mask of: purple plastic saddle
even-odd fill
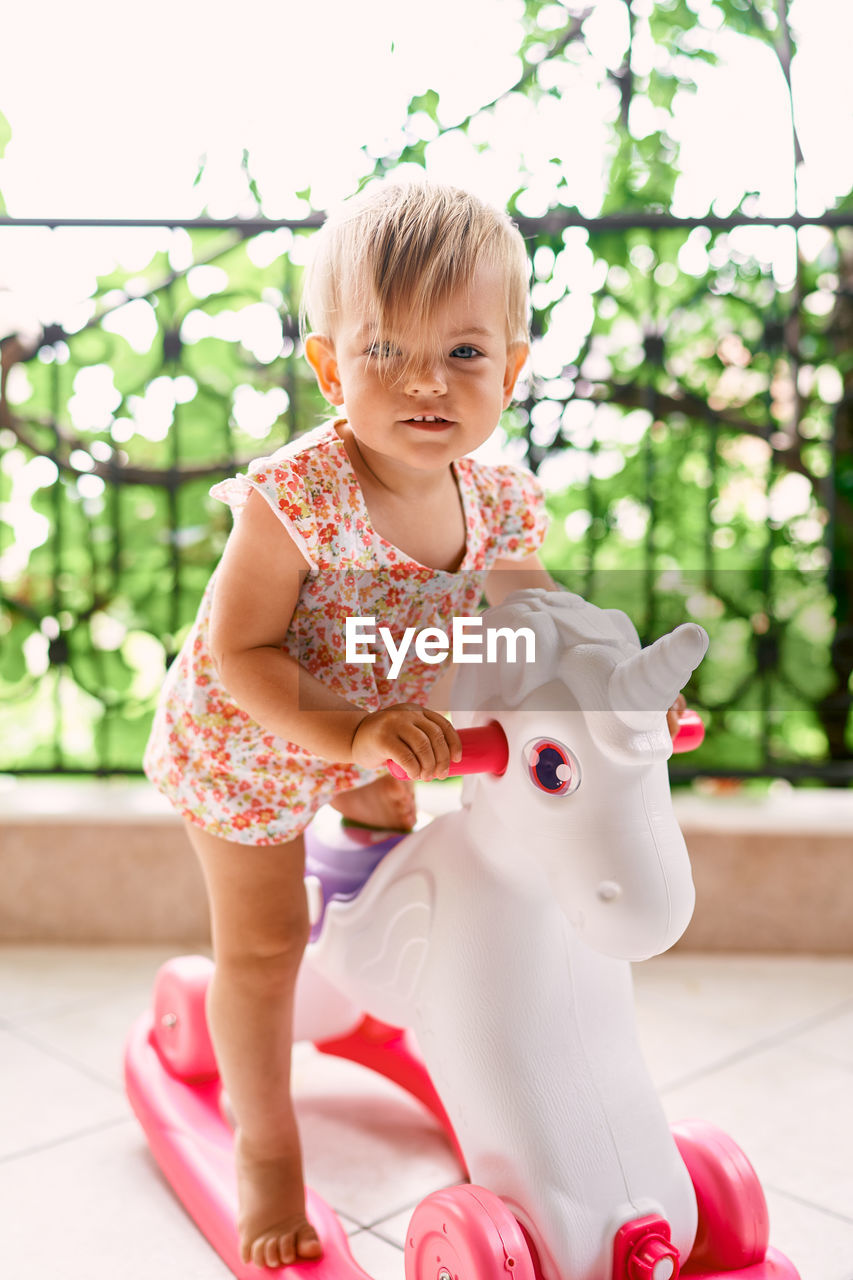
[[[316,940],[322,928],[326,906],[332,900],[347,901],[356,897],[372,873],[384,857],[407,833],[344,825],[334,810],[321,810],[305,832],[305,876],[318,879],[322,887],[322,909],[311,930],[311,941]]]

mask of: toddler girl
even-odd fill
[[[273,1267],[320,1255],[321,1245],[305,1214],[300,1147],[289,1088],[293,989],[309,929],[303,882],[303,830],[321,805],[330,802],[353,819],[407,830],[415,820],[412,785],[392,779],[383,766],[392,758],[414,779],[445,777],[461,746],[452,724],[427,703],[442,668],[409,657],[395,680],[381,647],[372,663],[346,663],[346,617],[372,616],[399,641],[406,627],[450,629],[453,616],[475,614],[483,591],[493,604],[519,586],[552,586],[536,555],[546,528],[542,498],[533,476],[510,465],[486,466],[466,456],[491,436],[527,356],[527,258],[522,238],[509,219],[462,190],[425,184],[383,186],[348,204],[318,232],[304,290],[305,351],[325,398],[344,415],[309,432],[211,491],[235,512],[235,524],[186,642],[169,672],[145,757],[146,772],[182,814],[202,866],[210,902],[216,968],[207,1009],[221,1074],[234,1112],[241,1248],[244,1260]]]

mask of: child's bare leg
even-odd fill
[[[414,784],[406,780],[394,778],[390,773],[360,787],[338,793],[331,802],[333,808],[346,817],[366,825],[397,830],[409,830],[414,826],[416,819]]]
[[[216,965],[208,999],[208,1017],[221,1075],[236,1121],[235,1147],[238,1185],[240,1247],[243,1261],[272,1267],[319,1256],[322,1249],[315,1230],[306,1220],[300,1143],[290,1093],[290,1068],[294,988],[309,929],[303,881],[304,853],[302,837],[280,846],[256,847],[231,844],[188,824],[189,837],[200,859],[208,889]]]

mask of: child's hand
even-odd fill
[[[667,724],[670,734],[673,739],[677,736],[679,729],[679,724],[680,718],[687,708],[687,704],[683,695],[679,693],[676,700],[667,712]]]
[[[413,704],[400,704],[368,714],[358,725],[352,738],[352,758],[357,765],[371,769],[383,767],[389,759],[399,765],[412,780],[425,780],[447,777],[450,763],[461,759],[462,744],[450,721],[436,712]]]

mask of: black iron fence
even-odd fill
[[[553,521],[544,557],[557,578],[600,604],[627,609],[647,641],[688,617],[707,626],[713,644],[689,694],[709,725],[701,752],[673,764],[673,776],[775,777],[846,785],[853,779],[850,681],[853,665],[853,215],[676,219],[662,213],[587,218],[557,209],[543,219],[518,219],[530,247],[534,278],[533,357],[520,401],[505,417],[506,450],[538,471],[547,488]],[[34,335],[9,335],[3,342],[4,394],[0,418],[0,772],[97,774],[138,773],[155,696],[227,536],[228,515],[207,496],[211,484],[319,422],[325,410],[300,354],[295,320],[305,239],[322,219],[302,221],[0,219],[0,263],[27,230],[63,237],[72,256],[75,228],[101,228],[116,256],[84,306]],[[119,235],[154,235],[145,264],[122,265]]]

